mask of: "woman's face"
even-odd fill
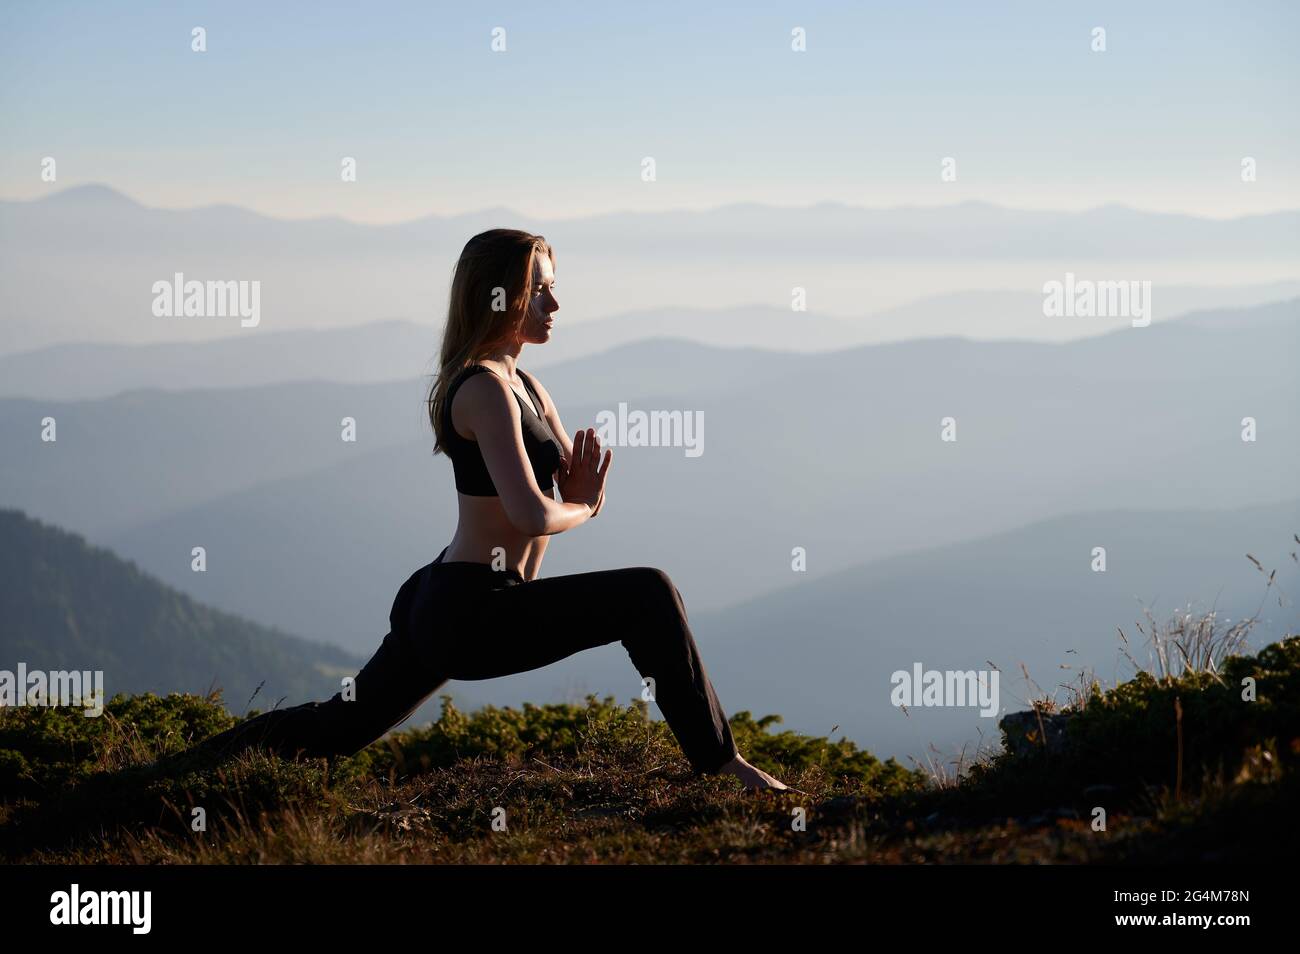
[[[555,277],[550,257],[546,255],[536,255],[534,259],[532,282],[530,290],[529,307],[523,330],[523,340],[528,343],[544,343],[549,341],[553,321],[552,314],[558,310],[559,306],[554,294]]]

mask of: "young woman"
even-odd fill
[[[465,246],[455,268],[437,378],[427,400],[436,448],[452,458],[460,521],[449,546],[401,586],[390,613],[390,632],[350,689],[328,700],[265,713],[209,740],[203,746],[227,754],[257,743],[285,754],[353,754],[407,718],[448,679],[482,680],[539,668],[583,650],[621,640],[696,775],[731,774],[753,790],[788,788],[741,757],[691,633],[681,595],[666,573],[653,567],[632,567],[537,579],[550,536],[576,528],[602,511],[612,451],[603,453],[593,428],[577,431],[570,441],[546,388],[516,365],[523,346],[549,341],[556,311],[554,253],[543,237],[507,228],[476,234]]]

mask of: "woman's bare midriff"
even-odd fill
[[[499,497],[473,496],[457,492],[459,517],[457,529],[443,558],[444,562],[471,562],[488,564],[518,572],[526,581],[536,578],[549,540],[548,536],[533,537],[522,533],[509,521]]]

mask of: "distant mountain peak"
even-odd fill
[[[1085,214],[1124,215],[1136,216],[1149,215],[1161,215],[1166,213],[1156,212],[1144,212],[1129,205],[1119,202],[1107,202],[1085,210]]]
[[[43,204],[94,205],[101,206],[114,205],[133,208],[144,208],[139,202],[105,184],[99,183],[90,183],[82,185],[71,186],[37,200]]]

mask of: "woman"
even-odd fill
[[[603,453],[593,428],[577,431],[570,441],[546,388],[516,365],[523,346],[549,341],[556,311],[554,253],[543,237],[512,229],[494,229],[472,237],[455,267],[437,377],[428,401],[436,448],[452,458],[460,518],[452,541],[431,563],[416,571],[399,590],[390,613],[390,633],[350,688],[328,700],[265,713],[209,740],[204,747],[227,754],[256,743],[288,755],[299,751],[314,756],[354,753],[403,721],[448,679],[482,680],[539,668],[588,648],[621,640],[696,774],[731,774],[752,790],[788,788],[741,757],[690,632],[681,595],[668,576],[656,567],[633,567],[537,579],[549,536],[574,529],[601,512],[612,451]]]

